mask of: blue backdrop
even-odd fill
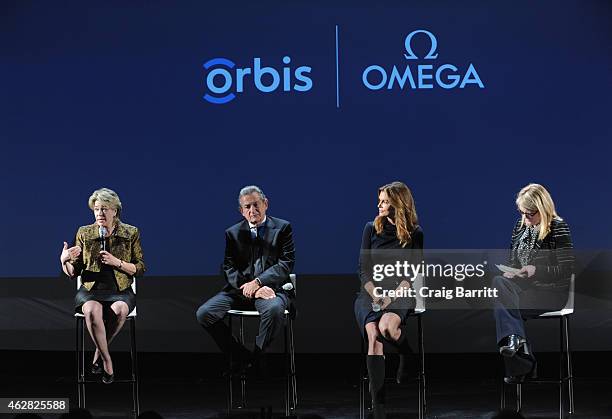
[[[104,186],[117,190],[124,204],[124,221],[140,227],[150,275],[216,274],[223,256],[223,229],[240,219],[235,198],[242,185],[259,184],[270,197],[269,213],[294,222],[298,273],[349,273],[355,270],[363,224],[376,215],[376,188],[390,180],[402,180],[412,188],[428,248],[506,248],[516,216],[514,194],[529,181],[547,185],[561,215],[570,223],[577,248],[609,248],[612,242],[610,175],[612,88],[611,3],[602,1],[522,1],[495,4],[480,1],[450,2],[292,2],[231,3],[146,1],[93,3],[4,1],[0,18],[0,173],[1,207],[0,276],[45,276],[57,274],[62,241],[71,241],[78,226],[94,221],[86,200],[94,189]],[[416,83],[370,90],[363,84],[364,70],[373,64],[391,74],[394,65],[403,76],[407,66]],[[255,59],[279,73],[279,87],[271,93],[260,92],[254,83]],[[441,71],[442,84],[435,81],[436,70],[446,63],[454,66],[462,79],[471,63],[481,82],[446,89],[452,70]],[[203,95],[224,96],[211,90],[229,80],[222,74],[230,74],[233,100],[225,104],[210,104]],[[425,32],[416,33],[409,43],[418,59],[406,59],[405,38],[415,30],[427,30],[437,40],[437,59],[425,59],[432,42]],[[219,57],[231,60],[236,68],[214,75],[202,65]],[[295,70],[307,66],[311,89],[298,92]],[[236,70],[253,69],[238,92]],[[376,69],[366,76],[369,84],[382,82],[382,73]],[[289,91],[285,91],[283,68],[288,68]],[[267,87],[275,81],[267,73],[261,80]],[[425,77],[418,89],[418,65]]]

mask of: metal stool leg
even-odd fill
[[[419,383],[420,390],[422,385],[422,393],[419,407],[420,417],[421,419],[424,418],[425,412],[427,411],[426,390],[425,358],[424,343],[424,336],[422,322],[422,317],[420,314],[418,317],[418,330],[419,350],[420,360]]]
[[[418,404],[419,402],[418,411],[418,417],[419,419],[423,419],[423,388],[423,384],[420,378],[418,381]]]
[[[241,386],[241,403],[239,407],[240,408],[244,408],[246,405],[246,376],[243,374],[241,374],[240,384]],[[240,343],[243,347],[245,343],[244,336],[244,321],[243,317],[240,317],[239,332]]]
[[[292,410],[296,409],[298,404],[297,389],[296,369],[295,364],[295,347],[293,327],[293,321],[288,315],[288,321],[290,345],[290,355],[291,369],[292,395]]]
[[[502,411],[505,409],[506,405],[506,392],[505,383],[503,379],[504,374],[503,369],[503,367],[500,376],[501,376],[500,383],[501,394],[500,395],[500,410]]]
[[[228,355],[228,394],[227,413],[229,417],[233,408],[233,387],[232,358],[232,352],[230,348]],[[232,338],[232,316],[231,313],[228,317],[228,325],[229,329],[228,338],[228,347],[231,348]]]
[[[80,374],[81,385],[82,401],[82,408],[86,408],[86,396],[85,373],[85,319],[81,317],[80,321],[81,325],[80,326],[80,348],[81,367]]]
[[[81,356],[82,348],[81,344],[82,322],[82,318],[76,317],[76,324],[75,328],[76,340],[75,344],[76,364],[76,380],[78,399],[78,407],[82,409],[84,402],[84,396],[82,392],[83,370],[81,363]]]
[[[516,411],[520,413],[522,408],[522,385],[520,384],[516,384],[516,407],[517,405]]]
[[[565,340],[564,325],[563,317],[559,317],[559,324],[560,328],[559,333],[560,338],[559,342],[560,346],[559,351],[559,419],[563,418],[563,410],[564,401],[563,396],[564,376],[563,372],[564,364],[564,346]]]
[[[291,363],[289,349],[288,324],[286,324],[284,330],[284,345],[285,367],[286,375],[285,398],[285,416],[289,416],[290,404],[290,399],[292,398],[291,389],[291,379],[290,375],[291,367]]]
[[[569,321],[569,316],[564,316],[566,343],[567,369],[568,390],[569,398],[569,414],[574,414],[574,403],[573,380],[573,372],[571,356],[570,340]]]
[[[136,346],[136,332],[135,319],[131,317],[130,324],[130,352],[132,368],[132,386],[133,408],[134,417],[137,418],[140,413],[139,390],[139,383],[138,364]]]
[[[79,333],[79,322],[78,318],[75,318],[75,333],[76,337],[75,344],[76,368],[76,381],[78,401],[78,407],[81,407],[81,400],[80,377],[80,368]]]
[[[364,378],[365,372],[365,363],[364,356],[365,358],[364,342],[364,338],[360,335],[361,341],[361,351],[360,353],[361,357],[360,361],[359,380],[359,391],[360,389],[359,398],[359,419],[365,419],[365,376]]]

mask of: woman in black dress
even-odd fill
[[[382,339],[397,346],[402,354],[410,351],[406,337],[406,330],[402,325],[407,315],[413,310],[414,298],[403,297],[397,298],[383,294],[383,290],[407,290],[411,288],[411,278],[395,275],[381,277],[381,272],[374,265],[393,265],[399,260],[413,264],[418,264],[422,262],[423,232],[419,226],[413,198],[410,190],[403,182],[393,182],[378,188],[378,215],[373,222],[368,222],[364,228],[359,265],[359,274],[361,282],[361,291],[354,304],[356,318],[362,335],[367,335],[368,346],[367,365],[374,410],[375,419],[384,418],[384,392],[385,364]],[[398,377],[402,374],[399,368]]]
[[[131,287],[134,276],[141,276],[145,269],[139,231],[136,227],[121,222],[119,218],[122,206],[117,194],[109,189],[103,188],[93,192],[88,201],[96,220],[93,224],[80,227],[77,232],[74,246],[69,247],[65,241],[60,257],[63,272],[71,278],[81,277],[82,285],[75,298],[75,310],[85,316],[86,325],[96,347],[92,368],[93,374],[103,374],[102,381],[107,384],[112,383],[114,378],[113,364],[108,349],[108,345],[120,330],[130,312],[136,307],[136,297]]]

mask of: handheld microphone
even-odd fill
[[[106,242],[105,237],[107,233],[107,231],[106,227],[102,226],[100,226],[99,229],[99,235],[101,243],[101,249],[102,251],[106,251]]]

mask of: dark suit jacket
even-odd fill
[[[531,256],[529,264],[536,266],[535,278],[533,281],[534,285],[556,288],[568,286],[571,276],[574,272],[574,266],[575,258],[573,252],[573,246],[568,224],[564,221],[560,219],[553,219],[551,223],[551,228],[549,234],[542,240],[536,240]],[[526,226],[521,226],[521,221],[519,218],[512,233],[510,266],[520,268],[521,266],[517,254],[517,248],[519,244],[519,240]]]
[[[293,269],[295,261],[295,251],[291,224],[287,221],[275,217],[267,216],[263,238],[252,239],[248,222],[244,220],[228,228],[225,233],[226,243],[223,270],[227,283],[225,290],[236,290],[243,284],[258,277],[263,286],[268,286],[276,291],[282,292],[282,285],[290,281],[289,276]],[[262,272],[255,276],[253,270],[253,258],[258,258],[263,268]]]

